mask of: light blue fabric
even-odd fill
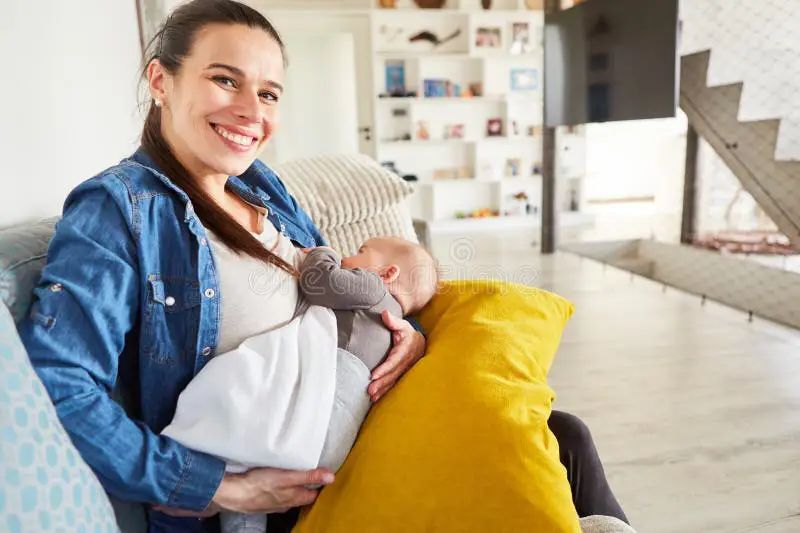
[[[15,322],[19,322],[30,305],[32,294],[45,262],[45,256],[49,242],[53,235],[56,218],[52,218],[7,229],[0,231],[0,301],[8,307]]]
[[[30,364],[26,353],[17,335],[14,322],[7,308],[0,303],[0,531],[11,533],[42,531],[77,531],[111,533],[118,531],[113,510],[99,481],[80,457],[60,423],[46,391]]]

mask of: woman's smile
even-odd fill
[[[231,126],[223,126],[213,123],[209,123],[215,132],[227,146],[237,152],[242,153],[248,152],[253,146],[258,144],[259,139],[258,135],[253,134]]]

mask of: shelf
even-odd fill
[[[504,177],[499,180],[487,180],[474,177],[442,179],[435,179],[423,180],[411,183],[416,186],[433,187],[443,185],[463,184],[476,185],[491,185],[500,186],[504,185],[509,186],[513,185],[526,186],[530,186],[540,179],[542,175],[534,175],[536,176]]]
[[[396,147],[405,146],[409,147],[432,146],[439,146],[458,145],[473,144],[477,141],[465,139],[433,139],[429,140],[419,140],[397,141],[379,141],[379,144],[386,146],[398,146]]]
[[[507,101],[505,97],[501,95],[494,95],[494,96],[452,97],[375,97],[380,102],[391,102],[392,104],[403,103],[472,103],[476,102],[481,103],[501,103]]]
[[[471,55],[465,52],[456,52],[450,53],[446,52],[424,51],[383,51],[377,53],[377,57],[384,59],[416,59],[433,58],[459,60],[481,60],[485,59],[484,57]]]
[[[507,229],[536,229],[541,227],[540,217],[536,215],[529,216],[505,216],[480,218],[448,219],[436,220],[428,222],[428,228],[431,233],[441,233],[475,231],[493,231]],[[568,227],[591,226],[594,222],[594,215],[577,212],[560,212],[557,217],[557,224],[562,227]]]
[[[377,52],[377,57],[381,59],[414,59],[418,60],[425,59],[437,59],[467,61],[471,60],[478,61],[495,60],[499,59],[506,60],[537,61],[542,53],[534,53],[514,54],[507,52],[500,52],[482,51],[478,53],[460,52],[445,52],[405,50],[407,51],[385,51]]]

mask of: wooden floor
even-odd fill
[[[433,248],[448,278],[489,275],[539,286],[566,296],[576,304],[576,312],[566,331],[549,380],[557,394],[556,408],[577,414],[591,427],[612,486],[638,533],[800,532],[800,332],[759,320],[749,323],[745,314],[710,303],[702,307],[699,299],[610,268],[564,253],[542,258],[528,236],[518,234],[505,236],[434,236]]]

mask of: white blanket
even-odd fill
[[[214,455],[226,461],[231,471],[242,471],[252,467],[270,467],[300,470],[317,468],[329,425],[336,384],[337,364],[337,330],[335,317],[331,309],[311,305],[308,310],[284,327],[246,339],[238,349],[214,357],[198,374],[180,395],[173,421],[162,433],[192,449]]]

